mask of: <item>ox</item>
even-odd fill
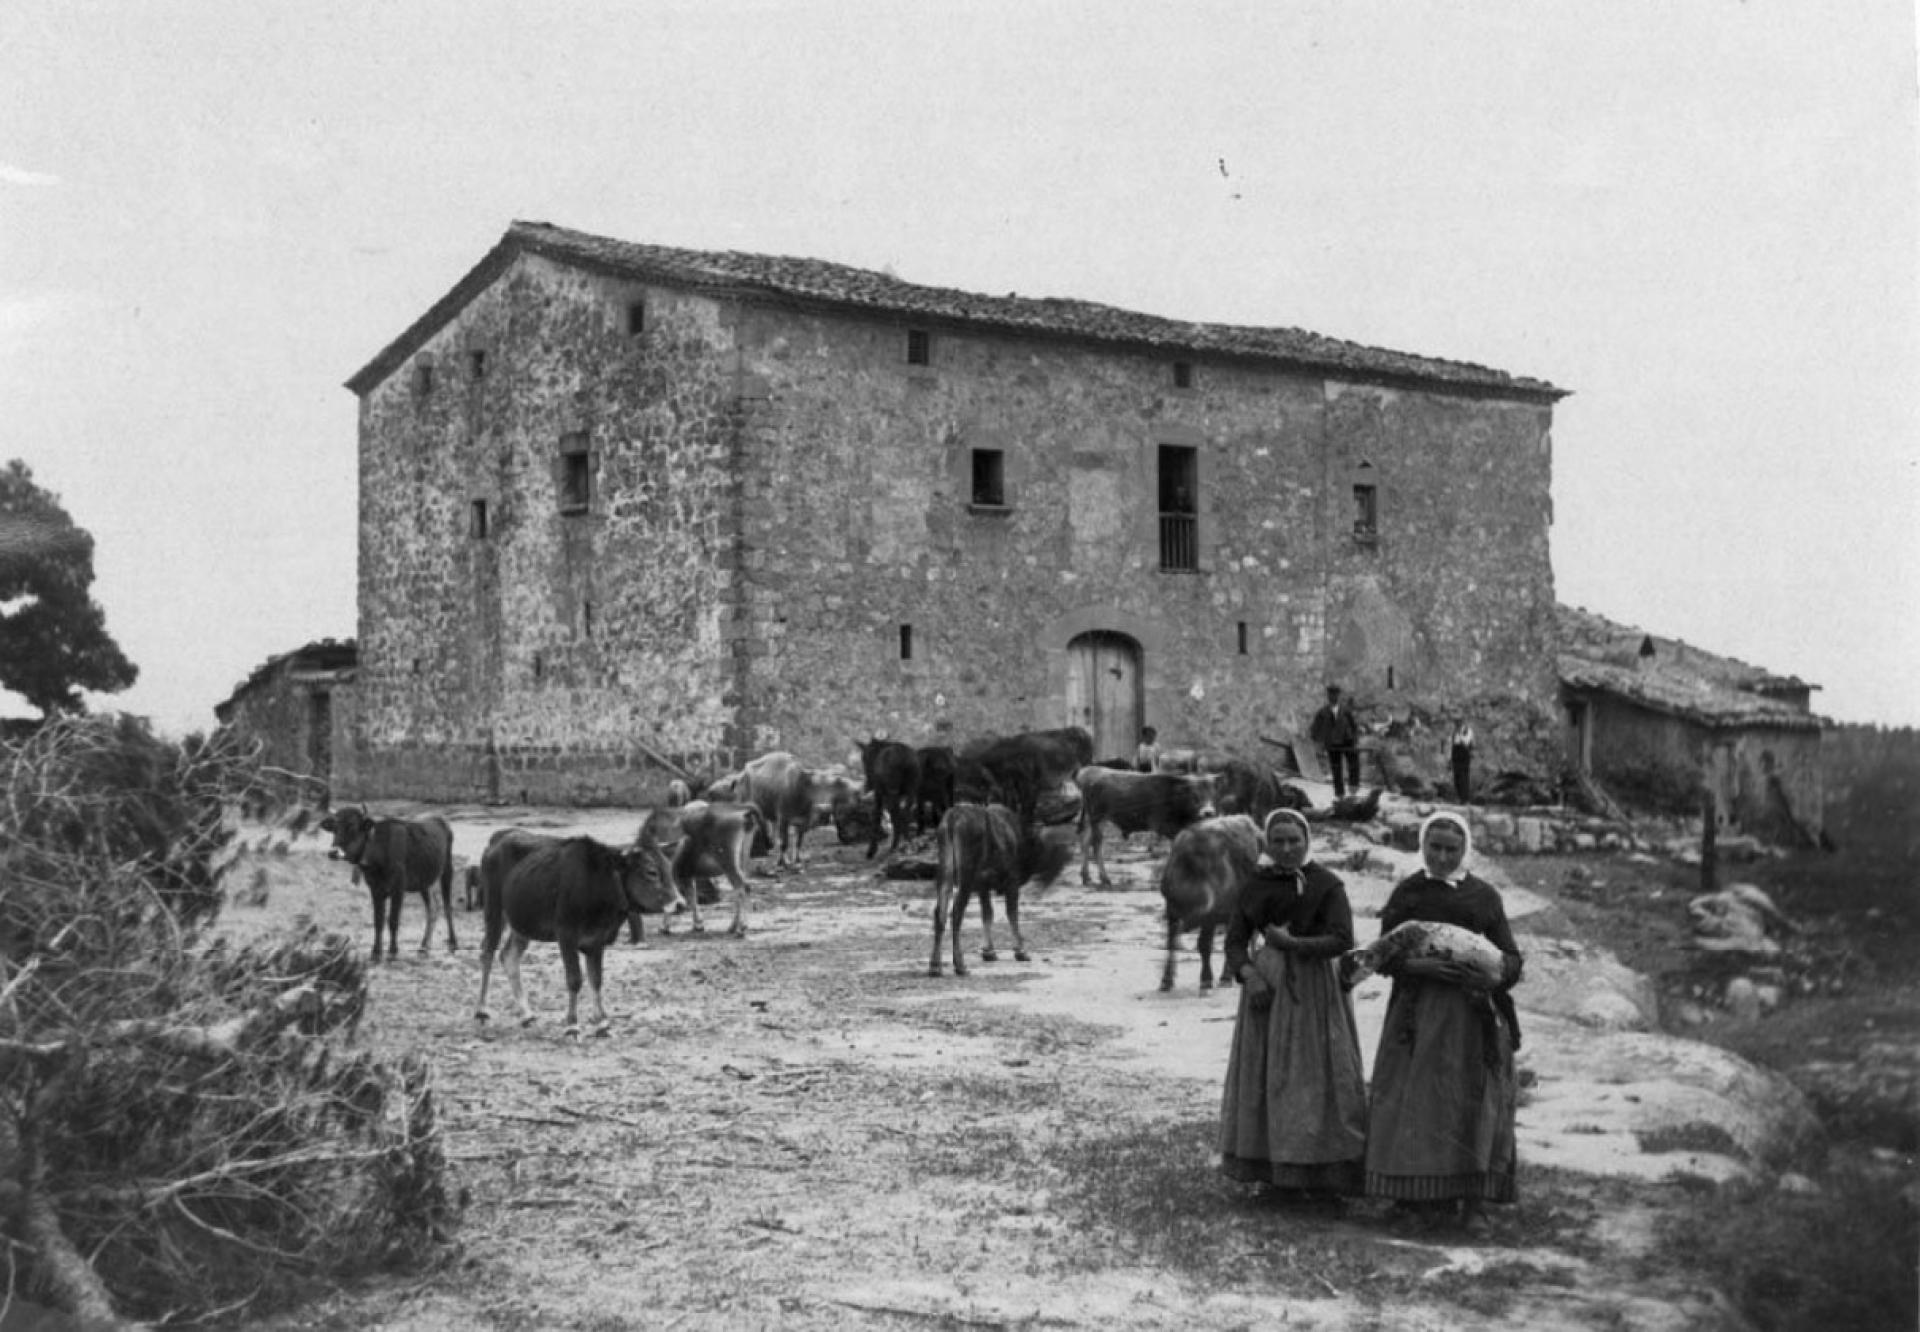
[[[651,810],[636,837],[634,851],[650,850],[660,858],[659,865],[668,887],[669,900],[683,902],[691,908],[695,932],[705,932],[700,907],[702,896],[713,889],[715,878],[725,877],[735,890],[735,913],[729,932],[737,937],[746,934],[750,890],[743,873],[754,839],[765,830],[760,811],[753,805],[697,800],[679,807]]]
[[[878,738],[858,743],[865,787],[873,798],[875,814],[867,855],[869,859],[874,857],[881,839],[880,817],[883,813],[892,825],[890,855],[898,851],[906,835],[909,819],[917,813],[921,775],[919,756],[913,748],[901,742]]]
[[[1229,925],[1243,885],[1258,860],[1262,840],[1260,826],[1245,815],[1227,815],[1205,820],[1180,832],[1174,840],[1161,874],[1161,892],[1166,906],[1167,954],[1160,988],[1164,991],[1174,989],[1179,941],[1183,933],[1199,930],[1198,949],[1202,967],[1200,987],[1203,991],[1213,989],[1212,950],[1215,930]],[[1234,977],[1223,973],[1222,981],[1231,984]]]
[[[426,909],[426,927],[419,952],[429,951],[436,913],[431,889],[437,879],[446,919],[448,951],[458,948],[451,904],[453,864],[451,828],[437,815],[418,819],[374,818],[364,807],[346,807],[324,818],[319,827],[333,835],[332,856],[349,862],[367,886],[372,904],[374,928],[373,960],[381,959],[383,925],[389,960],[397,956],[397,935],[403,898],[411,890],[421,894]]]
[[[997,802],[1013,808],[1025,823],[1033,821],[1042,800],[1061,790],[1081,768],[1092,763],[1094,743],[1091,734],[1080,727],[1028,732],[1006,737],[988,737],[968,745],[956,757],[955,800],[980,803]]]
[[[746,803],[757,807],[764,821],[751,853],[757,855],[773,848],[775,832],[779,838],[776,868],[790,864],[798,868],[805,835],[816,824],[823,808],[831,814],[859,799],[858,785],[841,771],[833,769],[809,769],[790,753],[776,750],[751,761],[734,777],[721,779],[707,786],[706,799]]]
[[[948,746],[926,746],[916,750],[920,768],[919,798],[916,813],[916,827],[922,830],[935,828],[955,802],[956,758],[954,751]]]
[[[1235,758],[1227,761],[1214,773],[1217,811],[1222,814],[1246,814],[1263,827],[1269,814],[1276,808],[1285,808],[1304,812],[1311,807],[1311,799],[1299,787],[1283,782],[1272,768]]]
[[[1124,837],[1143,830],[1170,839],[1197,821],[1214,815],[1214,777],[1164,773],[1136,773],[1090,765],[1079,770],[1074,779],[1082,795],[1078,826],[1082,852],[1081,883],[1090,883],[1089,862],[1098,866],[1101,886],[1112,886],[1102,853],[1105,823],[1112,822]]]
[[[639,912],[665,910],[671,901],[671,884],[659,873],[657,851],[649,845],[617,850],[584,835],[562,839],[507,829],[494,836],[481,860],[485,923],[480,991],[475,1016],[482,1023],[490,1018],[486,1004],[493,958],[498,950],[522,1026],[535,1020],[525,998],[519,961],[532,941],[558,944],[569,990],[565,1034],[579,1036],[579,994],[584,978],[591,991],[593,1034],[606,1035],[611,1026],[602,1002],[602,963],[604,948],[616,939],[624,922],[633,933]]]
[[[982,961],[994,961],[992,895],[1002,894],[1018,960],[1029,961],[1019,923],[1019,893],[1028,881],[1043,889],[1051,885],[1071,859],[1071,846],[1060,838],[1048,836],[1004,806],[985,806],[961,803],[949,810],[936,831],[938,863],[929,976],[942,975],[942,933],[947,929],[949,900],[951,896],[951,944],[954,975],[967,975],[960,935],[968,897],[978,894],[984,937]]]

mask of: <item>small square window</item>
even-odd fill
[[[911,365],[924,366],[930,365],[930,355],[931,349],[929,332],[921,329],[910,329],[907,333],[907,363]]]
[[[1368,484],[1353,486],[1355,510],[1353,530],[1356,540],[1369,543],[1378,539],[1377,487]]]
[[[645,331],[645,302],[637,300],[629,303],[626,308],[626,331],[629,336],[638,336]]]
[[[416,364],[414,372],[414,388],[417,396],[424,399],[432,394],[434,386],[433,365],[429,362],[422,361]]]
[[[489,535],[489,523],[488,502],[484,499],[474,499],[471,503],[469,533],[474,540],[486,540]]]
[[[971,503],[976,506],[989,507],[1006,507],[1005,470],[1005,455],[1002,449],[973,449],[971,456]]]
[[[487,370],[487,354],[485,350],[476,349],[469,352],[469,360],[470,376],[472,380],[479,381],[485,378]]]
[[[584,432],[572,432],[562,437],[559,482],[559,501],[562,512],[573,513],[585,511],[591,504],[592,455],[587,445],[587,438]]]
[[[1173,384],[1176,389],[1190,389],[1193,385],[1193,368],[1192,363],[1185,361],[1174,361],[1172,368]]]

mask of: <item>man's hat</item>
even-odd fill
[[[1341,687],[1336,684],[1328,684],[1326,687],[1326,692],[1329,697],[1335,697],[1341,694]]]

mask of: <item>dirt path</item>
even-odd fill
[[[970,977],[928,979],[929,885],[884,881],[851,852],[819,847],[802,875],[756,881],[752,932],[743,940],[675,932],[607,955],[613,1037],[569,1045],[558,1030],[565,995],[554,951],[537,947],[526,966],[536,1025],[476,1024],[479,917],[460,915],[461,952],[412,955],[377,970],[365,1039],[382,1050],[420,1044],[434,1052],[456,1185],[468,1197],[460,1249],[439,1272],[347,1290],[274,1326],[421,1328],[904,1327],[961,1326],[1695,1328],[1722,1325],[1714,1298],[1656,1261],[1660,1178],[1744,1170],[1734,1157],[1643,1150],[1649,1125],[1712,1123],[1732,1142],[1773,1130],[1722,1058],[1620,1025],[1633,1008],[1631,974],[1604,983],[1604,959],[1543,940],[1527,948],[1540,965],[1520,991],[1532,1085],[1521,1113],[1523,1203],[1498,1212],[1492,1237],[1472,1246],[1396,1230],[1379,1204],[1358,1201],[1336,1216],[1289,1213],[1217,1178],[1209,1158],[1236,992],[1200,995],[1190,953],[1175,994],[1158,992],[1162,934],[1145,845],[1115,854],[1112,891],[1064,883],[1026,910],[1031,963],[976,964]],[[312,840],[286,854],[251,856],[235,880],[265,890],[264,905],[230,908],[226,926],[242,934],[304,915],[365,940],[367,903]],[[1320,848],[1348,881],[1364,932],[1407,858],[1348,835]],[[630,815],[455,810],[458,852],[475,856],[493,825],[580,827],[625,840]],[[1371,981],[1355,995],[1369,1056],[1385,1003],[1385,982]],[[1522,932],[1536,899],[1515,889],[1508,903]],[[416,941],[423,921],[412,901],[401,938]]]

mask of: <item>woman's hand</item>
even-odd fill
[[[1489,988],[1484,978],[1473,968],[1463,963],[1446,959],[1423,958],[1402,960],[1395,974],[1415,979],[1437,981],[1473,990],[1484,990]]]
[[[1263,932],[1266,942],[1271,946],[1284,951],[1296,951],[1300,946],[1299,937],[1293,934],[1286,924],[1266,926]]]

